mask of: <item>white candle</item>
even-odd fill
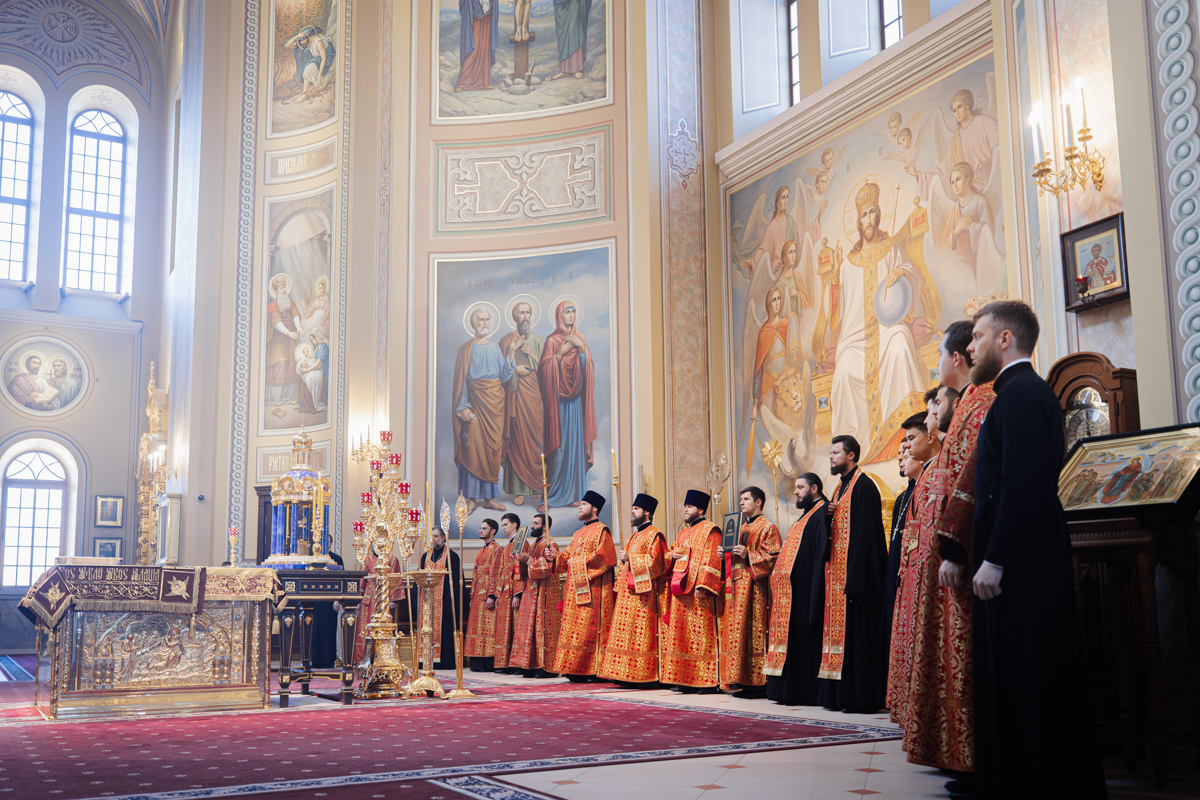
[[[1070,101],[1064,103],[1065,127],[1066,140],[1068,147],[1074,147],[1074,131],[1072,119],[1071,106]]]
[[[1035,156],[1034,160],[1037,164],[1042,161],[1045,153],[1041,119],[1042,111],[1040,101],[1034,105],[1028,120],[1033,131],[1035,142]]]

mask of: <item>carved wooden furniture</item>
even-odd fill
[[[1067,435],[1067,450],[1071,448],[1081,427],[1087,428],[1103,420],[1102,429],[1091,432],[1091,436],[1134,431],[1140,427],[1136,370],[1114,367],[1107,357],[1099,353],[1081,352],[1064,357],[1054,364],[1047,375],[1047,382],[1058,397],[1064,413],[1064,424]]]
[[[1197,590],[1196,516],[1200,506],[1200,474],[1195,471],[1200,445],[1200,426],[1180,426],[1092,438],[1076,443],[1068,457],[1060,488],[1073,549],[1077,595],[1086,642],[1089,674],[1102,748],[1121,751],[1131,772],[1147,752],[1159,787],[1167,785],[1167,748],[1180,731],[1169,730],[1164,703],[1162,640],[1186,641],[1191,675],[1200,674],[1200,594]],[[1187,630],[1161,630],[1156,588],[1156,569],[1161,563],[1182,582]],[[1172,698],[1172,705],[1187,704],[1195,730],[1200,732],[1200,692],[1190,683],[1191,698]]]

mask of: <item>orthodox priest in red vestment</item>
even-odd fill
[[[505,513],[500,520],[501,530],[508,538],[499,560],[497,571],[495,624],[494,671],[501,673],[512,673],[519,670],[510,663],[515,622],[520,604],[520,596],[524,589],[526,574],[525,564],[517,558],[527,548],[524,542],[519,550],[515,547],[521,521],[514,513]]]
[[[777,527],[762,514],[766,495],[760,487],[750,486],[740,493],[741,510],[747,522],[742,525],[738,542],[729,552],[719,552],[725,562],[724,604],[721,633],[721,678],[726,687],[737,685],[740,689],[736,696],[750,698],[765,696],[766,677],[763,672],[767,643],[767,629],[769,621],[770,576],[781,546],[781,538]]]
[[[598,677],[629,684],[657,683],[659,675],[659,619],[667,583],[666,541],[662,532],[652,524],[652,516],[658,504],[656,499],[640,492],[635,498],[631,508],[631,523],[635,529],[624,549],[618,553],[618,569],[615,583],[616,601],[609,638]]]
[[[494,654],[495,594],[496,572],[503,549],[494,541],[497,528],[494,520],[487,519],[482,522],[480,528],[480,539],[484,541],[484,546],[478,553],[474,562],[471,592],[471,604],[468,618],[464,648],[464,655],[469,658],[471,671],[492,671]]]
[[[911,675],[905,696],[904,746],[910,762],[960,772],[974,771],[974,723],[971,646],[971,588],[964,579],[944,588],[939,578],[944,561],[959,565],[946,571],[960,573],[970,561],[972,532],[975,509],[974,482],[979,430],[995,398],[991,382],[968,388],[951,415],[954,390],[944,386],[939,391],[939,427],[946,426],[946,442],[929,484],[933,502],[929,528],[934,556],[917,565],[911,576],[916,588]]]
[[[668,559],[672,562],[667,609],[661,624],[661,681],[683,692],[702,690],[717,692],[719,683],[718,646],[719,593],[722,589],[719,551],[721,538],[720,529],[705,517],[710,500],[709,494],[696,490],[687,490],[684,506],[685,529],[679,532]]]
[[[526,565],[527,577],[514,630],[509,666],[522,669],[526,677],[550,677],[559,637],[562,597],[562,576],[555,570],[560,548],[548,533],[545,514],[536,514],[530,526],[530,543],[528,549],[517,557]]]
[[[598,672],[607,642],[614,609],[613,572],[617,559],[610,531],[597,517],[606,500],[596,492],[588,490],[579,505],[579,520],[586,524],[576,531],[568,547],[560,553],[557,568],[567,575],[563,603],[561,625],[553,672],[566,675],[572,681],[584,682]]]
[[[823,555],[826,566],[822,659],[819,671],[819,701],[826,709],[872,714],[884,707],[887,649],[880,637],[884,574],[887,558],[881,495],[872,477],[858,467],[860,445],[851,435],[833,436],[830,454],[831,473],[840,476],[840,484],[833,497],[832,522]]]
[[[792,525],[783,544],[770,578],[771,603],[767,653],[763,671],[767,678],[767,698],[784,705],[816,705],[821,654],[824,598],[824,565],[817,546],[827,538],[828,506],[820,478],[811,472],[796,478],[794,494],[801,518]]]

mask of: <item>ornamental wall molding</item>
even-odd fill
[[[468,146],[443,145],[438,147],[439,193],[437,232],[441,234],[467,231],[543,227],[549,224],[605,219],[610,216],[609,197],[608,155],[609,127],[605,126],[581,134],[549,139],[521,139],[495,143],[491,146],[475,144]]]
[[[1197,166],[1200,155],[1200,139],[1197,135],[1200,117],[1196,102],[1197,86],[1195,79],[1196,62],[1192,49],[1192,31],[1189,23],[1193,10],[1189,0],[1156,0],[1154,13],[1155,49],[1158,65],[1154,89],[1159,115],[1162,155],[1167,171],[1163,185],[1169,205],[1168,231],[1174,254],[1172,277],[1176,285],[1175,304],[1177,355],[1186,373],[1180,389],[1186,421],[1200,421],[1200,170]]]
[[[150,79],[146,57],[135,35],[120,19],[99,6],[77,0],[0,0],[0,51],[24,56],[41,67],[57,88],[71,77],[82,72],[101,72],[127,80],[149,103]]]

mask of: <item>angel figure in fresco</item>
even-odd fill
[[[996,225],[991,206],[986,197],[974,189],[974,171],[967,162],[960,162],[950,172],[950,189],[955,202],[950,208],[940,234],[936,239],[937,245],[943,249],[955,252],[974,268],[978,287],[994,287],[1005,267],[1003,254],[996,246]]]
[[[755,205],[740,238],[740,249],[745,255],[737,262],[744,276],[754,281],[754,272],[761,272],[760,267],[764,266],[773,271],[778,269],[781,262],[783,245],[790,240],[797,240],[798,225],[795,217],[787,213],[792,191],[786,184],[776,190],[769,217],[765,216],[764,211],[767,194],[761,195]],[[756,240],[758,245],[751,245]]]
[[[961,89],[954,94],[949,105],[951,123],[941,107],[935,108],[930,120],[938,165],[933,170],[922,171],[913,164],[906,165],[904,170],[917,179],[917,193],[929,206],[932,229],[937,234],[945,231],[948,220],[955,216],[956,208],[961,215],[962,199],[969,194],[956,194],[953,183],[954,172],[962,164],[968,165],[971,173],[970,189],[985,199],[994,218],[986,233],[978,230],[976,247],[972,257],[962,259],[975,271],[975,294],[980,297],[1006,294],[1005,271],[1001,268],[1004,262],[1003,224],[1000,170],[993,168],[998,164],[999,130],[995,115],[996,94],[994,73],[988,73],[985,80],[989,100],[984,110],[978,106],[975,93],[970,89]],[[934,242],[943,249],[953,251],[956,238],[943,239]]]
[[[901,121],[900,112],[895,112],[889,118],[888,131],[877,131],[876,134],[887,143],[892,152],[884,153],[884,147],[879,148],[881,159],[898,161],[906,166],[914,166],[917,159],[919,157],[928,122],[920,122],[927,109],[922,109],[906,121]],[[894,131],[893,121],[900,126]]]

